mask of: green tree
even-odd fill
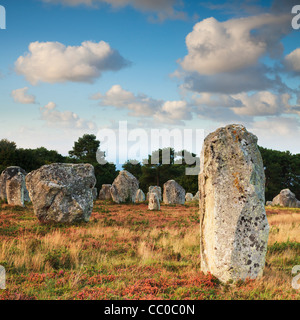
[[[9,166],[16,165],[16,153],[17,147],[15,142],[10,141],[6,139],[2,139],[1,141],[0,139],[0,168],[1,172],[7,167]]]
[[[95,171],[95,175],[97,180],[96,186],[98,190],[101,188],[102,184],[111,184],[118,174],[115,164],[109,163],[104,164],[100,164],[97,160],[97,153],[98,149],[100,151],[100,141],[97,140],[95,135],[91,134],[85,134],[77,140],[74,144],[73,149],[69,151],[70,159],[68,159],[69,162],[84,163],[88,163],[94,166]],[[101,151],[98,154],[102,160],[105,156],[104,152],[101,156]]]

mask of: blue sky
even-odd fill
[[[1,52],[0,69],[0,137],[15,141],[19,147],[36,147],[43,146],[67,154],[76,139],[84,133],[97,133],[104,128],[117,128],[120,120],[127,121],[130,128],[204,129],[206,133],[231,123],[241,123],[258,136],[260,145],[277,150],[289,150],[293,153],[300,153],[300,94],[299,87],[300,65],[300,30],[293,30],[291,26],[291,9],[298,1],[187,1],[165,0],[157,1],[139,0],[0,0],[0,4],[6,8],[7,29],[0,31]]]

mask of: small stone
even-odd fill
[[[145,196],[144,192],[140,189],[139,188],[136,194],[136,197],[135,202],[137,203],[144,202],[145,200]]]
[[[151,193],[150,192],[149,197],[148,209],[152,211],[156,211],[160,210],[160,203],[157,193]]]
[[[185,201],[188,202],[194,201],[193,200],[193,194],[191,193],[186,193],[185,197]]]

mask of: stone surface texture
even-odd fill
[[[160,203],[157,193],[151,193],[150,192],[149,197],[148,209],[152,211],[156,211],[160,210]]]
[[[117,203],[135,202],[137,192],[139,188],[139,181],[132,174],[125,170],[124,170],[120,172],[118,176],[114,181],[111,188],[111,192],[112,200]]]
[[[185,190],[174,180],[169,180],[164,184],[163,193],[163,202],[166,204],[184,204],[185,202]]]
[[[201,168],[199,176],[200,234],[201,268],[205,273],[209,272],[224,282],[231,280],[236,281],[240,279],[244,280],[247,278],[254,279],[262,276],[265,263],[269,230],[265,209],[265,179],[263,163],[257,144],[257,137],[249,132],[241,125],[230,125],[219,129],[207,136],[204,142],[201,154]]]
[[[82,221],[89,221],[93,207],[93,190],[96,183],[96,179],[94,173],[94,167],[89,164],[65,164],[55,163],[57,164],[46,165],[37,170],[33,171],[26,176],[26,185],[33,204],[34,211],[38,219],[43,223],[70,223]]]

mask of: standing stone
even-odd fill
[[[137,191],[139,188],[139,182],[132,174],[125,170],[124,170],[120,172],[118,176],[114,181],[110,190],[111,190],[111,195],[114,202],[118,203],[133,202],[134,204],[135,200]]]
[[[24,205],[24,200],[27,201],[27,197],[25,196],[29,193],[28,192],[25,185],[25,178],[26,174],[25,170],[17,166],[12,166],[7,168],[1,173],[0,180],[0,199],[3,200],[7,200],[9,204],[14,205],[15,202],[22,206]],[[7,194],[7,185],[9,180],[11,180],[12,178],[13,180],[12,183],[9,183],[10,197],[8,201]],[[20,191],[16,190],[16,189],[19,185]],[[18,181],[20,182],[16,182],[19,180],[23,180],[23,182]],[[20,176],[15,179],[13,179],[16,176]],[[22,192],[22,195],[18,194]],[[13,200],[16,199],[19,198],[19,200]]]
[[[296,198],[295,194],[288,189],[285,189],[281,190],[280,194],[276,196],[273,200],[271,205],[274,206],[278,205],[278,206],[294,208],[300,208],[300,201],[297,199]]]
[[[97,188],[93,188],[93,199],[94,201],[97,200],[98,192]]]
[[[199,176],[200,206],[200,235],[201,269],[205,273],[209,272],[224,282],[228,281],[248,278],[253,279],[262,276],[267,248],[269,227],[265,211],[265,179],[263,163],[257,144],[257,137],[250,133],[242,125],[229,125],[212,133],[205,139],[201,155],[201,168]]]
[[[7,201],[9,205],[16,206],[24,206],[24,199],[25,179],[25,175],[20,172],[17,173],[17,174],[10,178],[6,180],[6,191]]]
[[[136,194],[136,197],[135,202],[137,203],[146,201],[145,200],[145,196],[144,192],[140,189],[139,188]]]
[[[149,196],[151,192],[152,193],[156,193],[158,196],[158,198],[161,202],[162,200],[162,196],[161,187],[159,186],[150,186],[149,189]]]
[[[160,210],[160,203],[157,193],[151,193],[150,192],[149,197],[148,209],[152,211],[156,211]]]
[[[193,201],[199,201],[199,191],[197,191],[197,192],[193,198]]]
[[[166,204],[184,204],[185,202],[185,190],[174,180],[168,180],[164,185],[163,198],[163,202]]]
[[[110,190],[112,185],[110,184],[103,184],[101,189],[99,193],[99,199],[102,200],[110,200],[112,199],[111,195],[111,191]]]
[[[185,200],[186,202],[190,202],[193,201],[193,194],[191,193],[187,193],[185,196]]]
[[[65,164],[55,163],[57,164],[45,165],[37,170],[33,171],[26,176],[26,183],[33,205],[34,211],[39,220],[44,223],[54,222],[59,223],[71,223],[81,221],[89,221],[93,207],[93,191],[96,181],[94,173],[94,167],[89,164]]]

